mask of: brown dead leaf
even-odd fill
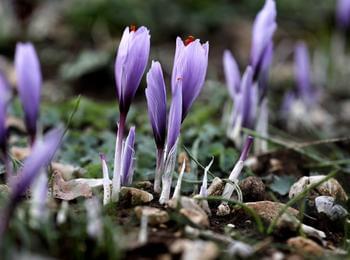
[[[65,200],[71,200],[75,199],[79,197],[84,197],[88,198],[92,196],[92,191],[90,187],[86,184],[84,183],[78,183],[73,180],[67,181],[65,181],[62,175],[59,171],[55,171],[53,175],[53,197],[58,199]]]

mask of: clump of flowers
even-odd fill
[[[169,113],[169,117],[167,119],[166,92],[163,73],[159,62],[153,62],[150,70],[147,75],[147,84],[146,95],[148,107],[148,112],[157,148],[157,162],[154,186],[154,191],[158,193],[161,191],[160,200],[161,205],[169,200],[173,172],[176,160],[176,148],[180,132],[181,125],[189,111],[193,103],[198,96],[204,84],[208,61],[209,43],[201,44],[199,39],[194,39],[194,37],[190,37],[183,42],[179,37],[176,41],[176,48],[171,81],[171,88],[172,100]]]
[[[273,36],[277,27],[276,20],[276,8],[274,0],[266,0],[264,7],[258,14],[255,19],[252,32],[252,43],[250,57],[250,61],[241,81],[238,65],[230,51],[226,50],[223,56],[223,62],[226,81],[230,96],[234,104],[228,126],[227,130],[227,134],[238,146],[242,145],[242,141],[245,137],[241,132],[241,128],[247,128],[254,129],[262,135],[268,137],[268,112],[267,83],[269,68],[272,60],[273,52]],[[263,140],[259,140],[255,145],[257,152],[267,151],[267,143]]]

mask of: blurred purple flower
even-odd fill
[[[150,37],[149,30],[143,26],[137,29],[133,25],[131,28],[127,27],[124,32],[120,42],[115,63],[115,75],[117,95],[119,102],[120,113],[127,114],[135,94],[139,86],[148,61],[150,49]]]
[[[264,52],[262,60],[260,73],[258,81],[259,91],[259,103],[261,103],[264,98],[267,94],[267,85],[269,73],[270,66],[272,62],[273,56],[273,42],[271,41]]]
[[[224,52],[223,59],[223,64],[226,83],[228,90],[230,95],[233,100],[236,100],[237,96],[237,95],[240,91],[240,81],[241,81],[239,68],[232,54],[229,50],[225,50]]]
[[[242,121],[242,127],[250,128],[253,129],[256,117],[256,107],[257,96],[256,89],[253,85],[253,72],[252,67],[248,66],[242,78],[241,85],[242,95],[240,100]]]
[[[39,173],[41,168],[47,166],[50,162],[59,146],[63,133],[63,129],[55,129],[48,132],[42,140],[36,140],[33,146],[30,156],[23,162],[23,167],[20,171],[18,176],[15,181],[13,181],[12,185],[11,201],[15,202],[19,200],[20,198],[26,191]]]
[[[293,104],[296,100],[297,97],[296,96],[294,92],[295,91],[289,91],[287,92],[286,92],[283,98],[281,111],[281,115],[283,119],[286,119],[288,116],[288,114]]]
[[[21,102],[24,110],[25,116],[25,120],[26,126],[32,142],[34,141],[36,135],[37,127],[37,123],[39,115],[40,97],[41,88],[42,82],[42,76],[38,57],[33,45],[30,43],[17,43],[16,47],[15,58],[15,65],[17,80],[18,90]]]
[[[6,152],[7,134],[6,121],[7,107],[10,97],[10,89],[7,81],[2,73],[0,73],[0,151],[5,154]]]
[[[254,22],[252,33],[252,43],[251,50],[250,65],[252,66],[254,73],[254,78],[258,77],[260,73],[262,65],[263,59],[265,55],[264,53],[268,50],[270,44],[271,44],[274,33],[277,27],[276,20],[276,5],[274,0],[266,0],[263,8],[257,15]]]
[[[183,42],[180,37],[177,37],[176,42],[176,49],[175,53],[173,69],[172,74],[172,93],[174,93],[177,85],[177,80],[181,78],[182,80],[182,121],[183,121],[195,99],[197,98],[204,84],[207,68],[208,63],[209,43],[201,44],[199,39],[194,39],[194,37],[190,36]]]
[[[158,149],[164,149],[166,134],[167,106],[166,103],[166,89],[162,70],[161,66],[159,62],[152,62],[151,68],[147,74],[147,87],[145,91],[146,95],[147,102],[148,108],[148,113],[152,128],[156,144]]]
[[[349,26],[350,22],[350,1],[348,0],[339,0],[337,1],[336,10],[336,19],[337,23],[340,28],[345,29]]]
[[[132,181],[134,170],[134,153],[135,133],[135,127],[131,127],[131,128],[128,135],[123,147],[122,158],[121,173],[122,171],[121,181],[121,185],[126,186],[124,185],[129,185],[133,182]]]
[[[63,129],[54,129],[45,135],[43,139],[37,139],[33,145],[32,150],[30,156],[24,161],[23,168],[19,172],[18,176],[10,181],[11,191],[10,196],[9,203],[7,207],[3,212],[4,215],[1,216],[0,225],[0,241],[3,234],[6,229],[11,216],[13,213],[17,205],[20,201],[23,195],[28,189],[37,177],[41,172],[41,169],[49,164],[53,157],[60,144],[63,133]]]
[[[308,105],[312,105],[316,100],[316,94],[313,88],[311,81],[311,74],[310,76],[311,71],[309,57],[309,53],[307,47],[304,42],[298,42],[295,48],[294,57],[294,72],[297,85],[297,93],[300,98]]]

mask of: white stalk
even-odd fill
[[[61,206],[57,214],[56,221],[58,225],[64,224],[65,223],[67,218],[67,214],[69,207],[68,201],[62,201]]]
[[[185,169],[186,164],[186,160],[184,158],[181,169],[177,182],[173,195],[172,199],[179,199],[181,195],[181,188],[182,180]]]
[[[30,211],[31,219],[31,223],[34,227],[38,227],[38,225],[48,217],[48,212],[46,208],[48,189],[48,178],[46,172],[42,169],[39,175],[34,182],[32,186],[32,191],[31,204]]]
[[[104,192],[103,197],[103,205],[110,203],[111,197],[111,188],[110,186],[111,182],[109,176],[108,167],[106,162],[104,158],[101,158],[102,163],[103,179],[103,188]]]
[[[167,155],[166,159],[165,164],[164,172],[162,178],[162,189],[159,201],[161,203],[159,204],[164,204],[168,202],[170,195],[173,173],[175,167],[176,159],[177,146],[177,142]]]
[[[119,144],[119,134],[117,134],[115,150],[114,166],[112,184],[112,201],[115,202],[119,200],[119,194],[121,186],[121,179],[120,172],[121,166],[120,168],[121,160],[121,155],[122,149]],[[118,130],[119,132],[119,127]]]
[[[229,180],[235,183],[238,181],[238,177],[240,174],[244,166],[244,162],[243,160],[239,160],[236,164],[231,173],[230,172]],[[230,199],[232,195],[235,188],[231,183],[226,183],[222,196],[225,199]]]
[[[101,215],[101,208],[100,201],[95,197],[85,201],[85,206],[87,213],[87,233],[90,237],[95,239],[99,239],[102,237],[103,233]]]
[[[144,214],[142,214],[140,228],[138,239],[140,244],[145,244],[147,243],[148,235],[148,216]]]
[[[202,197],[207,197],[207,174],[214,161],[214,157],[210,162],[205,168],[203,178],[202,184],[199,195]]]

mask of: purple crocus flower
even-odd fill
[[[263,55],[261,66],[260,74],[258,80],[259,92],[259,103],[261,103],[263,99],[267,96],[267,85],[270,67],[273,57],[273,42],[271,41],[267,47],[266,50]]]
[[[241,86],[242,92],[241,101],[240,99],[241,105],[242,123],[242,127],[251,128],[255,127],[254,126],[256,115],[256,106],[255,108],[257,96],[256,92],[256,88],[253,87],[253,72],[252,67],[248,66],[244,74],[243,74]]]
[[[6,153],[7,133],[6,122],[7,106],[9,101],[10,95],[10,91],[7,80],[5,78],[1,72],[0,74],[0,148],[1,152],[5,155]]]
[[[15,60],[15,65],[17,80],[19,96],[24,110],[26,127],[31,139],[32,144],[36,136],[37,128],[37,124],[39,113],[41,85],[42,85],[42,76],[38,57],[33,45],[30,43],[19,43],[16,45]]]
[[[257,78],[260,73],[264,54],[267,50],[272,41],[273,36],[275,31],[277,27],[276,20],[276,5],[274,0],[266,0],[263,8],[257,15],[254,22],[253,26],[252,35],[252,41],[250,61],[250,65],[252,66],[254,73],[254,78]]]
[[[337,24],[340,28],[345,29],[349,26],[350,22],[350,1],[348,0],[339,0],[337,1],[336,10],[336,18]]]
[[[127,114],[132,101],[139,86],[148,61],[150,49],[150,37],[149,30],[145,27],[141,27],[136,30],[135,26],[131,26],[131,28],[127,27],[124,32],[120,42],[115,63],[115,75],[117,95],[119,102],[120,113]]]
[[[53,157],[60,144],[63,133],[63,129],[55,129],[47,133],[43,139],[37,139],[33,145],[32,150],[30,155],[24,162],[23,167],[20,171],[16,179],[11,180],[11,192],[8,206],[3,212],[4,215],[2,216],[0,224],[0,240],[3,236],[4,232],[7,227],[9,220],[15,209],[17,205],[20,201],[23,195],[28,189],[37,177],[41,172],[41,169],[49,164]]]
[[[201,44],[199,39],[194,39],[194,37],[190,36],[183,42],[180,37],[177,37],[176,42],[176,48],[173,68],[172,75],[172,91],[174,94],[177,84],[177,80],[181,78],[182,80],[182,99],[183,97],[182,106],[182,122],[187,114],[194,101],[198,96],[204,84],[207,68],[208,63],[209,43]]]
[[[176,85],[172,97],[172,101],[169,113],[168,121],[167,123],[166,106],[166,100],[165,85],[162,70],[160,64],[157,62],[153,62],[150,70],[147,75],[147,82],[146,95],[148,106],[148,112],[152,127],[154,136],[157,146],[157,164],[154,185],[154,191],[158,193],[161,191],[161,178],[168,168],[167,178],[163,178],[163,186],[170,186],[165,195],[162,190],[163,197],[167,200],[169,196],[172,177],[172,169],[173,171],[172,160],[175,155],[176,157],[176,145],[180,132],[182,120],[182,104],[183,100],[182,95],[183,94],[182,87],[182,78],[178,78],[175,83]]]
[[[297,94],[307,105],[311,105],[315,100],[315,92],[313,89],[311,81],[311,77],[310,73],[311,71],[310,67],[309,54],[306,44],[302,42],[298,42],[295,48],[294,59],[294,72],[296,80],[297,86]]]
[[[145,27],[141,27],[136,30],[136,26],[131,26],[131,28],[127,27],[124,31],[118,50],[115,65],[115,75],[117,96],[119,103],[120,116],[118,126],[115,153],[112,186],[112,201],[118,201],[119,191],[122,175],[121,169],[122,161],[122,147],[123,143],[126,118],[132,101],[139,86],[148,61],[150,49],[150,37],[149,30]]]
[[[131,127],[131,128],[124,144],[122,156],[122,165],[121,169],[122,173],[122,178],[121,185],[130,185],[132,182],[133,175],[134,169],[134,153],[135,133],[135,127]]]
[[[147,74],[147,87],[145,91],[146,95],[147,102],[148,108],[148,113],[152,128],[156,144],[158,149],[164,150],[166,135],[167,106],[166,101],[166,89],[162,70],[161,66],[159,62],[152,62],[151,68]]]
[[[223,63],[225,78],[228,90],[230,95],[233,100],[236,100],[237,96],[237,95],[240,91],[240,80],[241,82],[240,76],[240,72],[237,64],[232,54],[229,50],[225,50],[224,52],[223,59]]]

